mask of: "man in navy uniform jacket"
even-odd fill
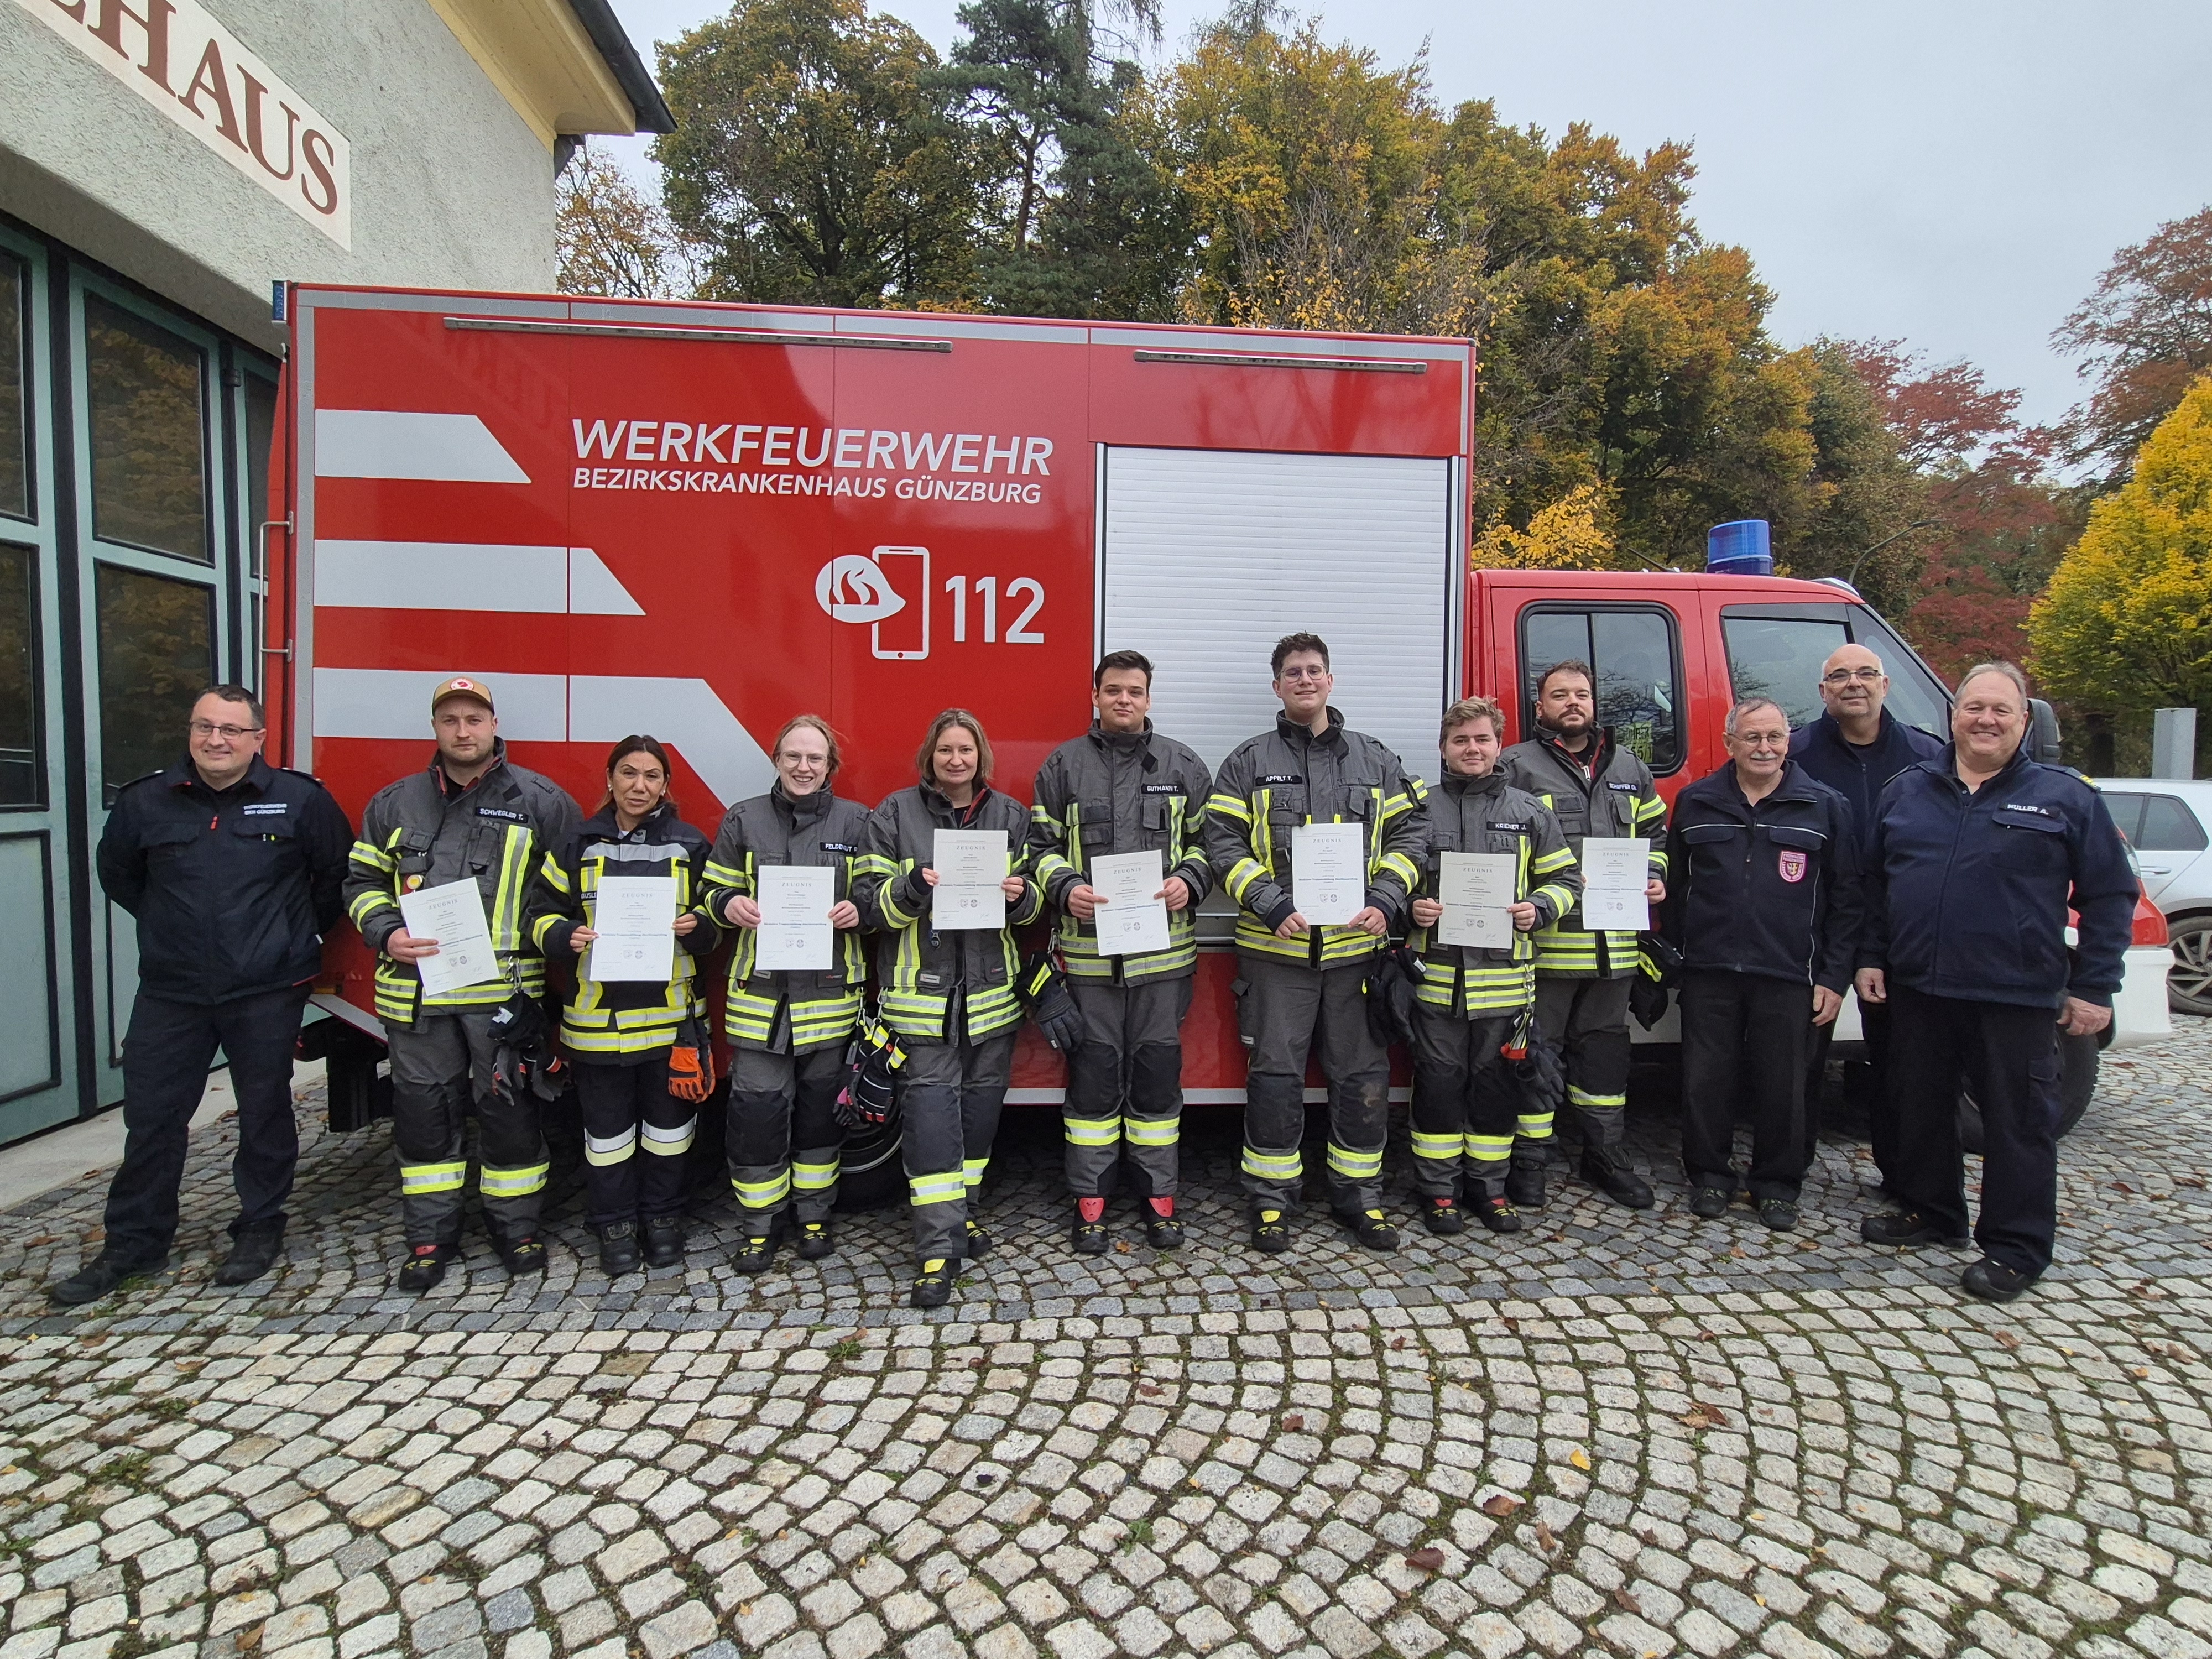
[[[1942,755],[1946,746],[1939,738],[1899,720],[1883,707],[1890,684],[1881,659],[1863,644],[1838,647],[1824,662],[1819,690],[1825,713],[1791,734],[1790,757],[1810,778],[1841,793],[1851,809],[1859,867],[1869,867],[1875,810],[1883,789],[1893,777],[1914,764]],[[1896,1109],[1888,1064],[1889,1015],[1885,1005],[1861,1004],[1859,1017],[1869,1077],[1867,1100],[1872,1156],[1886,1186],[1896,1157]],[[1814,1028],[1806,1084],[1805,1164],[1809,1168],[1818,1146],[1826,1066],[1836,1025],[1833,1021]]]
[[[1972,668],[1959,684],[1948,751],[1901,772],[1883,791],[1874,827],[1868,926],[1856,986],[1862,1003],[1889,1004],[1899,1119],[1899,1163],[1890,1179],[1905,1208],[1863,1223],[1864,1240],[1882,1246],[1964,1241],[1967,1222],[1955,1107],[1960,1079],[1969,1081],[1983,1116],[1985,1149],[1981,1210],[1974,1235],[1984,1257],[1965,1271],[1962,1287],[1984,1300],[2011,1301],[2049,1266],[2055,1233],[2060,1032],[2092,1036],[2109,1025],[2140,884],[2102,797],[2075,773],[2030,761],[2021,750],[2029,712],[2026,678],[2008,662]],[[2078,916],[2078,945],[2069,953],[2064,938],[2069,905]]]

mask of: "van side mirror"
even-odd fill
[[[2055,712],[2048,701],[2032,697],[2029,701],[2029,719],[2026,743],[2030,759],[2038,763],[2061,764],[2061,729]]]

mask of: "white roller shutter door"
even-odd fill
[[[1268,654],[1278,638],[1294,631],[1314,631],[1328,641],[1337,687],[1333,700],[1350,725],[1391,745],[1411,772],[1434,779],[1437,716],[1456,693],[1462,555],[1454,535],[1454,463],[1442,459],[1109,447],[1103,452],[1098,611],[1101,650],[1138,649],[1155,664],[1153,723],[1217,766],[1238,742],[1271,726],[1280,708],[1269,690]]]

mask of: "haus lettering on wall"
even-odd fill
[[[195,0],[15,0],[103,69],[343,248],[350,250],[349,145],[341,134]]]

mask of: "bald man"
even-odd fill
[[[1870,854],[1876,803],[1889,780],[1916,763],[1943,755],[1946,746],[1939,738],[1896,720],[1883,707],[1889,683],[1881,659],[1866,646],[1847,643],[1826,659],[1819,688],[1826,712],[1792,734],[1789,754],[1808,776],[1843,794],[1850,807],[1863,870]],[[1859,1012],[1869,1068],[1869,1109],[1872,1153],[1887,1190],[1896,1166],[1897,1118],[1888,1072],[1889,1022],[1887,1007],[1863,1003]],[[1834,1027],[1832,1023],[1814,1028],[1806,1093],[1804,1159],[1808,1169],[1817,1151],[1825,1071]]]

